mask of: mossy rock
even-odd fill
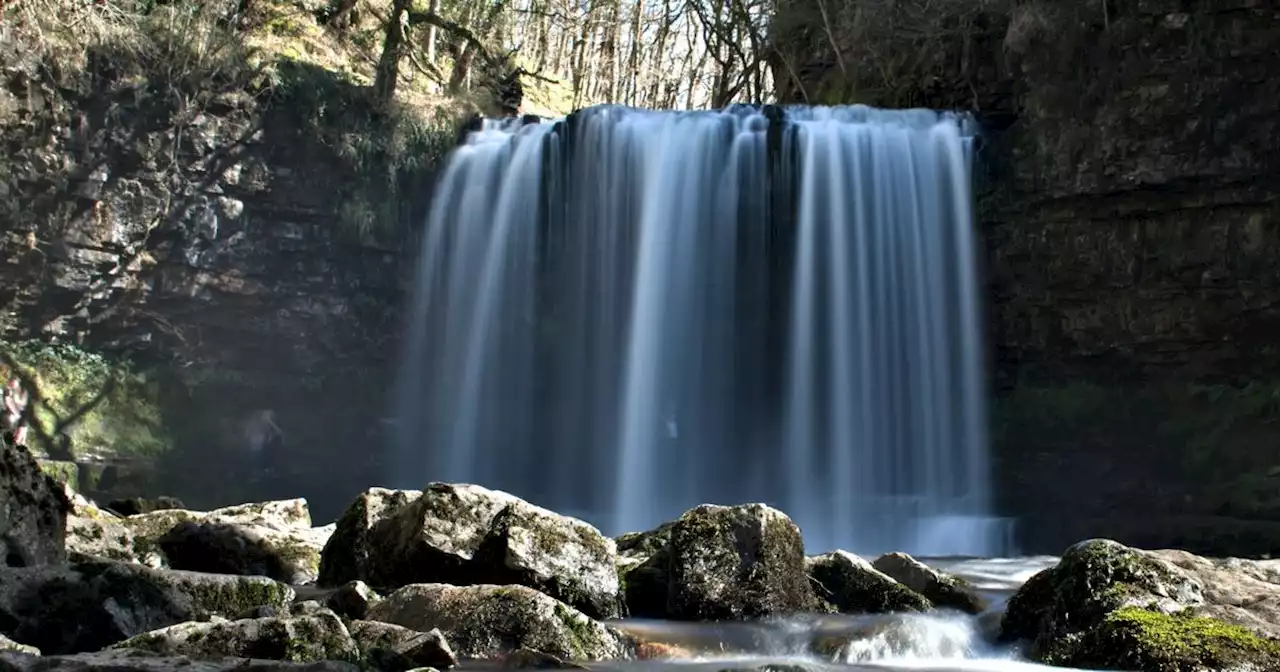
[[[836,551],[807,559],[806,563],[808,574],[819,588],[819,597],[829,603],[840,613],[855,614],[868,614],[930,611],[933,607],[929,600],[876,568],[864,559],[844,551]]]
[[[1099,669],[1141,670],[1145,672],[1237,672],[1280,669],[1280,642],[1260,637],[1244,628],[1212,618],[1195,616],[1190,609],[1170,614],[1134,607],[1125,607],[1109,614],[1101,623],[1073,642],[1046,656],[1044,662],[1055,665]]]
[[[302,662],[338,660],[356,663],[361,660],[357,644],[339,618],[331,612],[322,611],[318,613],[302,616],[259,618],[220,622],[190,622],[177,624],[133,637],[110,648],[143,651],[167,656],[182,655],[199,658],[237,657]]]

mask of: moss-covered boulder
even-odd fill
[[[1280,641],[1264,636],[1269,629],[1241,625],[1259,625],[1254,616],[1248,621],[1222,601],[1232,599],[1229,590],[1217,582],[1226,578],[1209,574],[1195,575],[1153,553],[1129,548],[1110,540],[1089,540],[1069,547],[1059,564],[1032,577],[1010,600],[1000,631],[1003,640],[1031,640],[1030,654],[1035,660],[1061,666],[1157,671],[1244,670],[1280,669]],[[1242,623],[1232,623],[1214,616],[1242,619]],[[1266,592],[1275,597],[1273,585]]]
[[[292,583],[314,580],[318,572],[321,551],[334,530],[332,526],[313,528],[306,499],[291,499],[230,506],[207,512],[178,509],[165,509],[122,517],[98,508],[88,512],[74,511],[69,524],[68,546],[81,555],[135,562],[152,566],[215,573],[258,575]]]
[[[354,620],[347,627],[359,646],[363,659],[370,665],[384,672],[404,672],[411,669],[426,667],[444,669],[455,666],[458,661],[451,647],[439,629],[421,632],[393,624],[372,621]]]
[[[805,559],[807,572],[816,586],[820,597],[841,613],[862,614],[905,612],[922,612],[932,610],[932,605],[927,598],[879,570],[863,558],[844,551],[835,551]]]
[[[341,620],[330,611],[307,615],[211,622],[189,622],[177,624],[132,637],[111,647],[117,649],[129,649],[171,656],[178,655],[200,658],[238,657],[303,662],[325,660],[360,661],[360,653],[355,641]]]
[[[958,610],[970,614],[979,614],[987,608],[989,601],[981,595],[964,579],[935,570],[905,553],[891,553],[880,556],[872,563],[872,567],[926,598],[937,608]]]
[[[375,487],[362,492],[338,520],[333,534],[322,551],[317,585],[334,587],[356,580],[367,580],[373,574],[376,561],[382,549],[375,549],[370,542],[376,530],[383,536],[382,528],[388,526],[395,514],[422,496],[422,491],[396,490]]]
[[[620,536],[616,540],[619,551],[617,569],[625,607],[629,616],[639,618],[666,618],[668,610],[667,602],[671,555],[670,550],[670,532],[674,522],[669,522],[653,530]]]
[[[616,567],[617,554],[614,542],[587,523],[533,505],[507,493],[471,485],[432,483],[416,499],[399,507],[383,507],[388,515],[369,526],[362,540],[378,553],[358,549],[353,555],[363,558],[364,576],[355,576],[380,589],[391,589],[414,583],[526,585],[567,603],[592,617],[609,618],[621,615],[620,589]],[[371,498],[366,493],[339,522],[339,530],[347,523],[365,530]],[[331,547],[360,535],[344,532],[335,534]],[[340,574],[322,571],[327,580]],[[335,551],[336,556],[349,557],[344,551]]]
[[[413,584],[400,588],[369,608],[367,620],[396,624],[413,630],[424,631],[439,628],[459,656],[490,659],[499,658],[522,648],[544,652],[565,660],[612,660],[626,658],[631,652],[629,640],[619,632],[592,619],[576,609],[533,589],[524,586]]]
[[[1089,669],[1114,669],[1159,672],[1251,672],[1259,670],[1280,670],[1280,641],[1261,637],[1245,628],[1213,618],[1197,616],[1189,609],[1170,614],[1134,607],[1124,607],[1109,614],[1096,626],[1081,635],[1077,644],[1047,658],[1045,662]]]
[[[265,578],[158,570],[131,563],[88,562],[59,567],[35,567],[0,571],[0,619],[5,635],[50,654],[59,654],[95,651],[138,634],[187,621],[203,619],[213,616],[231,617],[260,605],[287,606],[296,596],[288,586]]]
[[[0,511],[5,512],[0,518],[0,550],[3,554],[3,564],[9,568],[62,563],[66,560],[65,527],[70,505],[62,485],[56,482],[42,470],[33,456],[24,447],[12,446],[0,438]]]
[[[737,506],[701,505],[684,513],[671,527],[667,605],[668,617],[681,620],[719,620],[752,618],[814,610],[818,605],[806,572],[803,542],[800,530],[784,513],[762,504],[749,504]]]

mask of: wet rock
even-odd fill
[[[1242,604],[1227,604],[1245,592],[1258,590],[1274,599],[1278,587],[1246,572],[1174,552],[1144,552],[1109,540],[1093,539],[1069,547],[1058,564],[1031,577],[1010,600],[1000,629],[1003,641],[1029,640],[1031,658],[1054,665],[1090,668],[1196,670],[1280,669],[1280,644],[1268,637],[1277,626],[1265,620],[1266,611],[1251,612]]]
[[[68,493],[72,506],[67,518],[66,533],[66,547],[70,559],[79,562],[102,560],[138,563],[153,567],[162,567],[165,560],[149,545],[139,542],[132,530],[123,523],[121,517],[108,510],[100,508],[77,493]]]
[[[711,620],[751,618],[813,610],[817,603],[806,572],[803,542],[798,527],[783,513],[760,503],[732,507],[703,505],[686,512],[671,527],[669,549],[669,572],[667,584],[667,617],[684,620]]]
[[[37,656],[42,655],[38,648],[18,643],[0,634],[0,652],[14,652]]]
[[[355,620],[348,623],[349,630],[366,659],[377,668],[386,672],[400,672],[421,667],[448,668],[457,665],[457,659],[443,634],[437,629],[421,632],[393,624],[371,621]]]
[[[614,629],[593,620],[577,610],[540,592],[524,586],[473,585],[463,587],[439,584],[413,584],[400,588],[369,608],[367,619],[394,624],[422,632],[438,627],[458,656],[494,659],[525,647],[568,660],[612,660],[626,657],[630,648],[627,638]]]
[[[331,548],[355,540],[381,552],[334,550],[332,554],[339,566],[363,566],[363,575],[351,576],[348,571],[321,569],[323,581],[361,579],[378,588],[391,589],[415,583],[526,585],[565,602],[594,618],[620,617],[622,608],[617,570],[617,552],[613,541],[585,522],[535,506],[509,494],[472,485],[432,483],[421,493],[406,493],[397,499],[385,491],[365,493],[340,520]],[[369,513],[376,508],[382,515]]]
[[[43,471],[33,456],[24,447],[10,446],[7,441],[0,439],[0,509],[6,513],[0,517],[0,546],[6,567],[22,567],[57,564],[66,561],[65,531],[67,514],[70,505],[60,485]]]
[[[75,653],[98,650],[141,633],[187,621],[235,615],[259,605],[287,606],[295,597],[290,587],[265,578],[157,570],[130,563],[89,562],[63,566],[0,570],[0,624],[4,624],[5,634],[22,643],[37,647],[47,654]]]
[[[932,605],[928,599],[877,569],[870,563],[860,557],[844,551],[836,551],[806,559],[808,574],[819,588],[819,595],[842,613],[858,614],[865,613],[921,612],[932,610]]]
[[[322,551],[317,584],[323,586],[339,586],[350,581],[367,579],[373,572],[374,558],[378,556],[371,544],[374,528],[384,528],[396,513],[422,496],[421,491],[393,490],[382,488],[370,488],[357,497],[340,518],[330,539]]]
[[[350,581],[328,595],[325,605],[344,618],[357,619],[363,619],[370,605],[382,599],[375,591],[362,581]]]
[[[954,609],[971,614],[979,614],[987,608],[989,602],[980,595],[963,579],[933,569],[905,553],[891,553],[880,556],[871,564],[874,568],[928,599],[937,608]]]
[[[217,622],[189,622],[177,624],[138,635],[117,644],[111,648],[141,651],[168,656],[180,655],[198,659],[230,657],[251,658],[304,662],[325,660],[360,661],[360,650],[340,618],[331,612],[325,611],[303,616],[276,617]]]
[[[360,668],[354,664],[333,660],[310,663],[293,663],[281,661],[230,658],[199,660],[184,656],[167,657],[132,651],[108,651],[75,655],[39,657],[0,651],[0,672],[171,672],[178,669],[187,672],[360,672]]]

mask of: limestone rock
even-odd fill
[[[361,579],[378,588],[391,589],[415,583],[527,585],[565,602],[592,617],[611,618],[621,615],[620,586],[616,569],[617,552],[613,541],[585,522],[535,506],[509,494],[472,485],[432,483],[421,493],[404,493],[399,499],[384,490],[364,493],[340,521],[323,566],[333,557],[334,570],[322,566],[323,581]],[[368,544],[368,549],[342,550],[340,546],[351,542]],[[362,565],[364,573],[338,569]]]
[[[110,500],[104,508],[113,512],[120,516],[130,516],[162,510],[181,509],[187,508],[181,501],[172,497],[163,496],[154,498],[135,497]]]
[[[362,581],[350,581],[331,593],[326,599],[325,605],[344,618],[363,619],[370,605],[383,598]]]
[[[865,613],[920,612],[931,610],[932,606],[928,599],[878,569],[862,558],[844,551],[835,551],[806,559],[806,566],[809,575],[820,589],[820,596],[842,613],[858,614]]]
[[[131,651],[110,651],[73,655],[40,657],[0,651],[0,672],[171,672],[178,669],[187,672],[360,672],[360,668],[352,663],[331,660],[311,663],[293,663],[281,661],[229,658],[197,660],[184,656],[166,657]]]
[[[56,564],[66,561],[65,530],[69,504],[61,487],[42,470],[32,455],[23,447],[11,446],[0,438],[0,509],[6,513],[0,517],[0,549],[4,554],[4,565],[8,567],[21,567]]]
[[[375,487],[365,491],[351,504],[337,523],[333,535],[322,551],[317,584],[324,586],[338,586],[353,580],[367,580],[371,573],[372,557],[371,537],[375,528],[385,526],[396,513],[422,496],[420,491],[393,490]]]
[[[1058,564],[1033,576],[1011,599],[1002,622],[1001,637],[1005,640],[1031,640],[1030,654],[1033,659],[1055,665],[1087,668],[1217,670],[1280,669],[1280,642],[1267,637],[1275,632],[1276,623],[1266,621],[1267,610],[1252,612],[1234,600],[1256,590],[1275,600],[1276,589],[1249,572],[1176,552],[1147,552],[1129,548],[1111,540],[1093,539],[1069,547]]]
[[[179,655],[200,658],[240,657],[305,662],[327,660],[360,661],[360,650],[346,627],[336,615],[328,611],[321,611],[310,615],[248,619],[220,622],[184,622],[138,635],[117,644],[111,648],[142,651],[169,656]]]
[[[97,650],[139,634],[178,623],[215,616],[233,616],[257,605],[288,605],[295,596],[289,586],[264,578],[157,570],[130,563],[88,562],[59,567],[40,567],[0,570],[0,624],[5,624],[5,634],[22,643],[35,646],[47,654],[76,653]]]
[[[202,572],[260,575],[287,582],[298,583],[314,580],[318,572],[321,550],[333,531],[332,525],[313,529],[305,498],[236,505],[206,512],[167,508],[125,517],[73,518],[73,548],[88,555]],[[127,533],[119,533],[121,525]]]
[[[871,564],[874,568],[929,600],[937,608],[954,609],[971,614],[979,614],[987,608],[989,602],[979,594],[963,579],[935,570],[905,553],[891,553],[880,556]]]
[[[364,656],[372,665],[386,672],[400,672],[421,667],[448,668],[457,665],[457,658],[442,633],[437,629],[421,632],[393,624],[372,621],[354,620],[349,623],[349,630]]]
[[[27,654],[35,656],[38,656],[42,654],[38,648],[18,643],[0,634],[0,652],[14,652]]]
[[[817,604],[806,573],[803,545],[800,530],[785,514],[762,504],[732,506],[701,505],[683,514],[670,529],[667,617],[684,620],[711,620],[751,618],[812,610]]]
[[[503,656],[521,648],[528,648],[568,660],[612,660],[626,657],[630,648],[627,638],[614,629],[593,620],[577,610],[536,590],[522,586],[473,585],[463,587],[439,584],[411,584],[395,591],[369,609],[367,620],[396,624],[413,630],[424,631],[439,628],[458,656],[490,659]]]

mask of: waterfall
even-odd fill
[[[1008,524],[991,516],[978,290],[970,182],[972,128],[965,117],[922,110],[892,111],[864,108],[735,108],[712,112],[656,112],[603,105],[551,122],[488,121],[453,152],[435,192],[409,317],[397,402],[391,485],[416,488],[430,480],[474,482],[511,492],[617,533],[650,527],[700,503],[767,502],[789,513],[802,526],[809,547],[979,556],[1000,551]]]

